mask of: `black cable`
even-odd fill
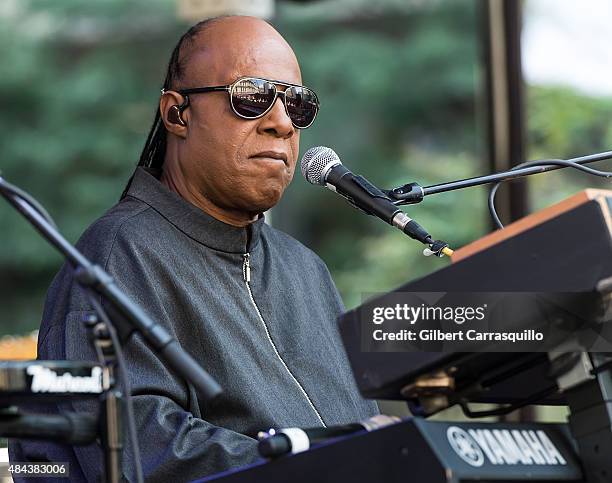
[[[541,160],[522,163],[512,168],[510,171],[525,167],[542,166],[552,166],[571,167],[592,175],[608,178],[612,178],[612,172],[602,171],[594,169],[572,161],[556,159],[551,159],[549,160]],[[488,205],[490,213],[496,225],[500,229],[504,227],[496,211],[494,202],[497,191],[502,182],[498,182],[492,186],[488,200]]]
[[[112,341],[116,355],[117,365],[120,375],[121,384],[125,397],[127,416],[128,429],[132,450],[136,474],[136,482],[141,483],[144,481],[141,460],[134,415],[133,405],[131,397],[131,389],[127,375],[126,365],[121,346],[115,329],[101,304],[92,293],[88,289],[84,289],[85,293],[96,312],[104,323],[107,329]]]
[[[494,203],[495,197],[498,189],[501,185],[501,183],[496,183],[491,189],[488,198],[488,206],[490,214],[494,222],[498,229],[502,229],[504,226],[501,221],[496,211]]]
[[[8,182],[0,176],[0,191],[4,191],[13,196],[13,198],[17,203],[19,199],[31,205],[53,228],[57,229],[57,226],[52,218],[42,205],[35,199],[26,192]]]
[[[550,387],[511,404],[490,410],[472,411],[469,407],[469,403],[465,398],[461,398],[458,403],[466,417],[470,418],[474,418],[498,416],[503,416],[529,405],[539,402],[548,396],[557,392],[558,391],[557,387]]]

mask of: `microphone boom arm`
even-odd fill
[[[543,166],[532,166],[509,170],[497,173],[448,182],[438,184],[425,187],[420,186],[418,183],[408,183],[390,190],[384,190],[393,201],[397,206],[420,203],[426,196],[486,184],[497,183],[527,176],[564,168],[569,166],[551,165]],[[598,153],[570,159],[565,161],[572,163],[579,164],[586,164],[603,160],[612,159],[612,151],[605,151],[607,152]],[[560,161],[558,160],[542,160],[543,165],[547,161]]]

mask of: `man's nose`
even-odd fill
[[[265,132],[281,138],[289,138],[295,133],[295,129],[292,124],[291,120],[287,114],[283,100],[283,94],[281,93],[277,98],[273,106],[267,114],[262,119],[259,125],[260,132]]]

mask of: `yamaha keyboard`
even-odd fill
[[[415,418],[370,432],[365,431],[334,439],[303,452],[286,456],[270,461],[263,460],[249,466],[200,480],[202,482],[235,483],[293,483],[334,482],[429,483],[514,482],[529,480],[541,482],[583,482],[582,472],[566,426],[550,424],[462,423],[438,422]]]

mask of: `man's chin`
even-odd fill
[[[269,192],[257,200],[253,200],[248,209],[251,213],[256,214],[264,213],[265,212],[277,205],[281,198],[284,191],[280,190],[279,191]]]

